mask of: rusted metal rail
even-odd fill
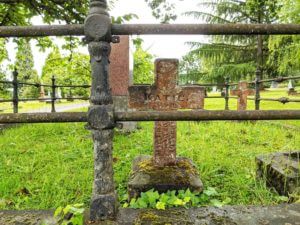
[[[56,36],[80,36],[84,35],[84,26],[82,25],[43,25],[39,26],[4,26],[0,27],[0,37],[37,37]]]
[[[243,35],[274,34],[300,34],[300,25],[290,24],[265,25],[259,24],[153,24],[155,25],[147,24],[135,24],[129,25],[112,25],[112,34],[117,35],[130,35],[134,34],[143,35],[148,35],[146,34],[155,35],[157,34],[162,35],[176,35],[180,34],[193,35],[201,34],[202,35]]]
[[[56,85],[56,87],[61,88],[89,88],[92,86],[90,85]]]
[[[189,35],[264,35],[300,34],[300,24],[120,24],[112,25],[112,34],[115,35]],[[34,37],[57,36],[84,36],[84,25],[80,24],[74,24],[72,25],[53,25],[31,26],[4,26],[0,27],[0,37],[4,38],[9,37]]]
[[[274,81],[279,83],[289,80],[296,80],[300,79],[300,76],[294,76],[292,77],[279,77],[270,79],[260,80],[259,79],[259,83],[273,82]],[[248,82],[248,84],[254,84],[257,82],[253,81],[249,81],[251,82]]]
[[[272,79],[270,79],[260,80],[260,83],[266,82],[270,82],[275,81],[280,83],[281,82],[288,80],[295,80],[300,79],[300,76],[295,76],[293,77],[280,77]]]
[[[59,123],[65,122],[63,123],[76,122],[87,122],[87,113],[81,112],[71,113],[73,112],[65,112],[63,113],[27,113],[7,114],[0,114],[0,124],[19,123],[50,123],[54,122]]]
[[[196,111],[179,111],[169,112],[151,111],[129,112],[115,112],[115,117],[116,121],[206,121],[213,120],[217,121],[222,120],[283,120],[300,119],[300,110],[284,110],[262,111],[227,111],[229,110],[221,111],[214,111],[198,110]],[[51,123],[53,122],[58,123],[81,122],[87,122],[87,113],[83,112],[74,112],[70,113],[49,113],[5,114],[0,114],[0,123]]]
[[[13,102],[14,107],[13,108],[14,113],[18,113],[18,108],[19,102],[38,101],[51,101],[51,112],[55,112],[55,104],[56,100],[89,100],[89,98],[87,97],[73,97],[57,98],[56,95],[57,88],[89,88],[92,86],[86,84],[82,85],[56,85],[56,79],[54,76],[51,78],[52,84],[44,84],[34,83],[19,81],[18,78],[18,72],[16,69],[13,73],[13,81],[0,81],[0,84],[7,84],[12,85],[13,89],[13,99],[2,99],[1,98],[0,103]],[[19,90],[21,87],[21,85],[26,86],[32,86],[37,88],[44,87],[49,87],[52,89],[51,98],[30,98],[20,99],[18,95],[19,94]]]
[[[0,81],[1,84],[13,84],[13,82],[11,81]]]
[[[216,111],[210,111],[203,110],[199,111],[187,111],[165,112],[119,112],[115,113],[115,117],[117,121],[198,121],[221,120],[279,120],[300,119],[300,110],[286,110],[264,111],[230,111],[226,110]]]
[[[292,103],[299,103],[300,101],[300,99],[291,99],[286,97],[283,97],[279,98],[259,98],[260,101],[270,101],[279,102],[283,104]],[[257,100],[254,98],[246,98],[249,100]]]

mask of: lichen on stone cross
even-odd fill
[[[188,86],[178,86],[177,84],[178,66],[179,64],[177,59],[158,59],[155,63],[155,68],[156,74],[155,81],[155,85],[152,86],[148,85],[136,85],[129,87],[129,106],[134,109],[143,110],[174,111],[181,109],[203,109],[204,105],[205,89],[196,85]],[[164,121],[162,122],[155,122],[154,137],[154,162],[156,166],[161,167],[176,164],[176,122],[172,121]]]

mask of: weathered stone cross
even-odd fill
[[[238,89],[236,90],[232,90],[231,94],[234,95],[238,96],[237,106],[237,110],[240,111],[248,110],[247,109],[247,100],[248,96],[256,94],[254,93],[256,92],[252,89],[249,89],[248,87],[248,83],[245,81],[240,81],[238,85]]]
[[[204,103],[205,91],[203,87],[195,86],[177,86],[178,64],[178,60],[174,59],[158,59],[155,63],[156,78],[154,86],[146,85],[136,85],[129,87],[129,93],[130,97],[129,102],[129,107],[140,110],[148,110],[150,109],[160,111],[175,111],[179,109],[203,109]],[[176,122],[166,121],[162,122],[155,122],[154,141],[154,162],[156,166],[161,167],[176,164]]]
[[[248,83],[246,82],[239,82],[238,87],[238,99],[237,106],[239,111],[247,110],[247,100],[248,96],[253,95],[254,95],[254,90],[248,88]]]

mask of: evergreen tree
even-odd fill
[[[17,69],[18,73],[18,79],[20,82],[35,83],[39,83],[39,78],[37,72],[34,68],[34,61],[31,47],[29,39],[23,38],[19,39],[18,40],[17,45],[17,49],[15,67]],[[22,97],[27,98],[31,98],[38,97],[39,95],[39,89],[33,86],[29,86],[25,85],[19,89],[19,96]]]
[[[274,66],[278,68],[278,75],[284,76],[299,75],[300,71],[300,35],[278,35],[276,36],[271,36],[269,43],[269,49],[270,55],[268,61],[269,64]],[[279,14],[281,18],[278,20],[282,23],[291,23],[300,24],[300,0],[283,0],[283,6]]]
[[[195,55],[202,63],[202,71],[208,74],[201,78],[208,81],[223,82],[225,77],[229,76],[231,80],[250,79],[254,78],[257,65],[257,36],[229,35],[220,35],[218,36],[212,36],[209,43],[190,42],[192,50],[188,55]],[[204,19],[209,23],[222,23],[226,24],[231,23],[270,23],[275,22],[278,18],[277,13],[280,6],[277,0],[210,0],[199,4],[199,6],[208,8],[210,10],[204,11],[195,11],[187,12],[186,15]],[[264,37],[264,57],[268,57],[268,37]],[[267,72],[267,76],[272,76],[273,68],[265,63],[263,69]]]

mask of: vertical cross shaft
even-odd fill
[[[173,121],[155,122],[154,137],[154,157],[143,156],[137,157],[134,161],[133,172],[128,183],[128,190],[129,198],[136,198],[142,193],[153,188],[160,192],[165,192],[168,190],[180,190],[189,188],[190,190],[200,192],[203,190],[203,185],[197,172],[191,174],[191,168],[195,168],[191,161],[180,157],[176,158],[176,122]],[[177,85],[177,78],[179,63],[177,59],[157,59],[155,63],[155,74],[156,76],[154,85],[134,85],[129,88],[129,107],[141,110],[174,111],[181,109],[203,109],[204,105],[205,89],[202,87],[192,85],[186,86]],[[143,165],[152,165],[146,169]]]
[[[205,93],[203,87],[191,86],[177,86],[178,60],[174,59],[158,59],[155,63],[156,76],[155,81],[155,85],[151,86],[147,85],[138,85],[129,87],[129,93],[130,95],[129,104],[131,108],[146,110],[152,109],[159,111],[175,111],[179,109],[203,109],[204,105],[204,99]],[[165,122],[155,122],[154,139],[154,162],[157,167],[169,166],[176,164],[176,122],[167,121]]]
[[[86,39],[89,44],[89,51],[91,59],[92,74],[91,97],[91,105],[88,114],[88,123],[93,135],[94,147],[94,177],[93,194],[90,209],[90,218],[92,221],[103,220],[115,217],[117,210],[117,200],[113,177],[113,162],[112,158],[113,142],[113,134],[114,124],[112,96],[110,91],[108,78],[109,72],[109,56],[111,49],[110,43],[111,41],[111,35],[110,31],[111,27],[111,21],[107,12],[106,11],[107,5],[105,0],[91,0],[91,6],[88,17],[85,22],[85,31]]]
[[[161,121],[155,122],[154,137],[154,161],[157,166],[173,165],[176,163],[176,141],[177,137],[176,133],[177,123],[174,121]],[[168,98],[172,98],[172,94],[176,88],[177,76],[177,65],[173,63],[169,63],[162,61],[158,61],[155,66],[156,74],[156,86],[159,91],[157,94],[160,95],[171,96]],[[177,110],[176,104],[172,105],[172,103],[170,106],[165,108],[161,105],[158,107],[163,111]]]
[[[247,104],[248,96],[254,94],[252,89],[249,89],[248,84],[248,83],[244,81],[240,81],[238,85],[238,96],[237,107],[238,111],[242,111],[247,110]]]

